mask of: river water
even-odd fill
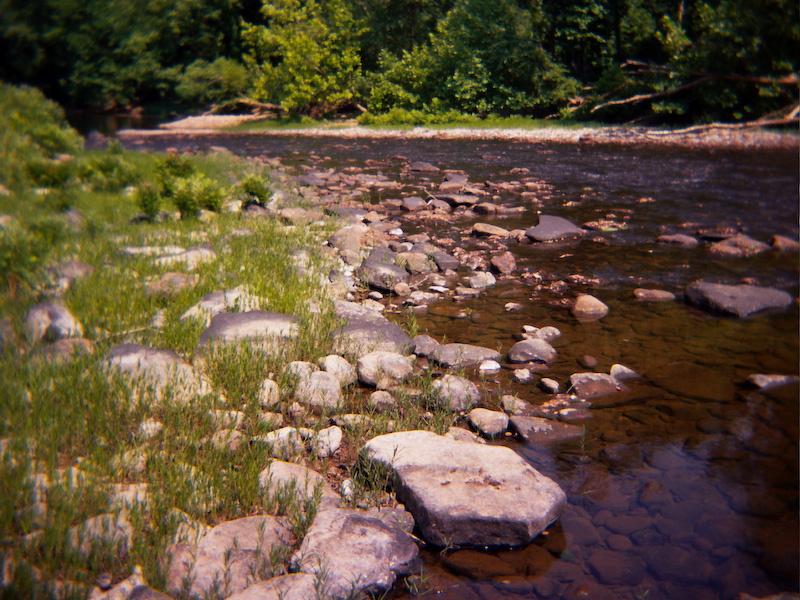
[[[414,174],[403,170],[412,161],[426,161],[444,169],[463,170],[472,182],[506,183],[528,179],[537,182],[537,199],[502,190],[497,201],[526,209],[516,218],[477,218],[509,229],[533,226],[536,212],[561,216],[578,223],[607,219],[607,229],[579,242],[538,245],[510,244],[520,272],[537,275],[531,278],[509,277],[474,300],[436,303],[414,317],[418,329],[438,339],[509,350],[523,325],[555,325],[564,335],[553,343],[560,356],[545,375],[566,384],[585,354],[596,358],[599,373],[620,362],[643,374],[626,392],[595,400],[583,439],[550,446],[531,446],[505,441],[565,489],[570,504],[561,519],[527,549],[424,553],[425,575],[416,584],[434,598],[460,599],[521,598],[731,599],[744,592],[757,597],[798,588],[798,385],[757,393],[743,384],[751,373],[798,374],[798,308],[739,321],[710,316],[688,308],[683,302],[639,303],[633,296],[634,288],[657,288],[680,293],[687,284],[700,278],[725,283],[750,282],[798,293],[798,254],[767,253],[746,259],[716,258],[704,247],[685,249],[655,244],[658,234],[731,226],[767,243],[776,234],[798,238],[798,159],[795,152],[688,150],[678,148],[531,144],[488,140],[366,140],[258,135],[146,137],[128,145],[139,149],[197,151],[220,145],[244,156],[278,157],[286,166],[361,170],[385,175],[404,187],[372,193],[372,202],[437,188],[444,173]],[[565,294],[593,293],[611,308],[607,317],[592,323],[577,322],[562,304]],[[551,397],[532,384],[514,384],[506,370],[481,382],[489,394],[511,393],[537,406]],[[437,239],[450,238],[471,251],[484,246],[467,235],[473,220],[426,227]],[[403,586],[398,586],[391,598],[416,597]],[[522,304],[521,310],[505,311],[508,301]],[[406,232],[423,231],[423,226],[407,223]],[[400,312],[394,318],[401,323],[409,317]]]

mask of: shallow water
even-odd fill
[[[462,169],[474,181],[512,181],[529,176],[546,184],[537,202],[503,193],[499,201],[528,209],[516,219],[480,219],[509,229],[534,225],[536,211],[562,216],[578,223],[608,217],[627,228],[598,233],[606,242],[584,241],[552,245],[509,245],[520,270],[542,274],[545,284],[579,275],[591,280],[590,284],[569,283],[568,296],[584,291],[600,297],[611,309],[600,322],[579,323],[559,303],[563,296],[511,277],[476,299],[458,303],[443,301],[414,317],[420,330],[440,340],[477,344],[508,351],[523,325],[556,325],[564,334],[554,344],[560,355],[546,375],[564,384],[572,373],[585,370],[577,361],[586,353],[598,359],[597,372],[607,372],[613,363],[623,363],[643,375],[627,392],[596,400],[583,439],[545,448],[505,441],[566,490],[570,505],[560,520],[527,549],[490,551],[498,560],[478,559],[479,568],[462,568],[459,574],[442,564],[441,552],[425,553],[426,572],[420,584],[438,598],[670,598],[729,599],[744,591],[757,597],[798,588],[798,386],[788,386],[769,393],[753,393],[742,384],[750,373],[798,374],[798,307],[741,321],[712,317],[687,308],[682,302],[639,303],[632,294],[638,286],[678,291],[700,278],[733,284],[747,277],[762,285],[777,286],[798,295],[798,255],[767,254],[747,259],[715,259],[704,248],[678,249],[654,244],[659,232],[721,226],[736,227],[765,242],[775,233],[798,238],[798,158],[793,153],[718,151],[441,140],[347,140],[240,135],[226,137],[180,136],[142,141],[137,148],[199,150],[221,145],[246,156],[281,157],[283,164],[341,169],[353,166],[384,174],[416,190],[421,183],[434,190],[443,174],[407,175],[400,170],[411,161],[424,160],[444,169]],[[512,393],[537,405],[550,398],[532,384],[514,384],[507,369],[483,382],[486,390]],[[435,236],[455,239],[466,248],[483,246],[467,236],[470,221],[433,228]],[[374,200],[403,197],[400,190],[375,193]],[[503,310],[510,300],[523,306],[518,312]],[[391,597],[412,597],[399,587]],[[449,562],[470,556],[451,552]],[[522,166],[529,174],[511,173]]]

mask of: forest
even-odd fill
[[[272,109],[286,114],[327,117],[344,112],[358,112],[375,121],[401,121],[409,115],[434,115],[454,121],[461,116],[526,116],[624,123],[689,125],[712,122],[793,123],[798,116],[798,58],[800,54],[800,17],[797,0],[0,0],[0,80],[33,86],[67,107],[107,111],[159,106],[180,107],[184,111],[212,106],[245,106]]]

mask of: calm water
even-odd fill
[[[760,596],[798,589],[798,386],[757,394],[742,384],[750,373],[798,373],[798,309],[738,321],[711,317],[687,308],[683,303],[637,303],[632,291],[639,286],[679,291],[698,278],[734,284],[744,279],[798,293],[798,255],[766,254],[748,259],[716,259],[703,248],[679,249],[656,245],[658,234],[717,226],[736,227],[765,242],[775,233],[798,238],[798,162],[797,154],[542,145],[493,141],[347,140],[240,135],[221,138],[177,137],[134,144],[135,148],[198,151],[221,145],[245,156],[280,157],[284,164],[341,169],[356,167],[400,181],[406,189],[374,194],[373,201],[437,187],[443,175],[405,175],[401,168],[417,160],[467,172],[471,181],[511,182],[528,176],[547,185],[538,205],[515,194],[501,194],[501,201],[528,209],[513,220],[480,218],[509,229],[534,225],[536,210],[582,223],[606,217],[626,224],[626,228],[602,233],[605,243],[593,241],[541,246],[510,244],[520,270],[539,273],[545,284],[584,277],[590,284],[569,283],[568,296],[584,291],[600,297],[612,310],[599,322],[579,324],[559,302],[563,296],[516,278],[501,282],[478,299],[459,304],[443,300],[415,318],[420,329],[436,338],[509,350],[523,325],[556,325],[564,335],[554,343],[560,357],[546,374],[564,384],[573,372],[584,371],[577,360],[588,353],[600,361],[596,371],[607,372],[613,363],[623,363],[644,375],[626,392],[595,401],[584,439],[550,447],[526,446],[507,441],[541,471],[559,482],[568,494],[569,506],[559,522],[527,549],[493,549],[479,556],[455,552],[443,561],[439,552],[425,553],[426,575],[421,585],[434,592],[429,597],[454,599],[529,598],[731,599],[742,592]],[[536,405],[550,398],[531,384],[513,384],[506,369],[483,383],[487,390],[514,394]],[[434,237],[454,239],[469,249],[483,247],[466,235],[470,221],[433,228]],[[523,304],[520,312],[503,310],[509,300]],[[399,587],[392,597],[411,597]]]

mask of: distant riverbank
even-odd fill
[[[349,138],[485,139],[500,139],[538,143],[616,144],[627,145],[662,145],[692,148],[723,149],[774,149],[797,150],[800,145],[798,134],[758,129],[709,128],[700,130],[676,131],[646,128],[608,127],[549,127],[533,129],[513,128],[508,129],[447,127],[443,128],[417,127],[405,129],[374,128],[355,125],[332,125],[316,127],[270,128],[237,131],[230,128],[246,123],[258,121],[260,117],[230,115],[190,117],[162,125],[157,130],[125,130],[118,132],[119,137],[166,136],[180,134],[201,134],[297,136],[319,136]]]

